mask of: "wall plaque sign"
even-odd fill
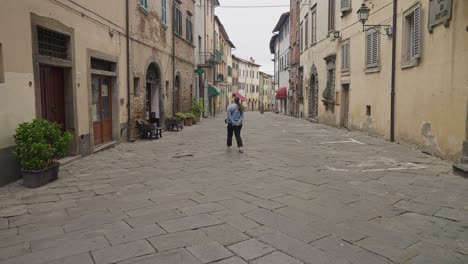
[[[452,14],[452,1],[454,0],[429,0],[429,11],[428,26],[429,32],[433,33],[432,32],[434,27],[440,23],[444,23],[445,27],[449,27],[449,22],[451,18]]]

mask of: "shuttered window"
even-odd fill
[[[370,69],[371,68],[375,68],[379,66],[379,49],[380,47],[379,42],[380,38],[379,33],[377,30],[371,29],[373,30],[368,30],[366,33],[366,68]]]
[[[349,72],[350,68],[350,43],[349,39],[347,40],[345,40],[342,44],[342,61],[341,68],[342,72]]]
[[[148,4],[147,0],[139,0],[139,2],[140,6],[145,7],[143,8],[148,9]]]
[[[162,22],[165,24],[167,24],[167,15],[166,0],[162,0],[162,8],[161,6],[162,14]]]
[[[175,24],[175,33],[179,35],[180,36],[182,36],[183,32],[182,31],[182,13],[179,8],[180,7],[176,7],[175,10],[175,16],[174,20]]]
[[[344,13],[351,11],[351,0],[341,0],[340,11]]]
[[[304,34],[303,29],[303,23],[301,23],[300,28],[300,50],[302,53],[303,49],[303,42],[304,36],[303,32]]]
[[[305,37],[305,46],[304,46],[306,50],[309,46],[309,37],[308,39],[309,33],[309,25],[308,27],[309,23],[309,19],[308,15],[306,15],[305,20],[305,27],[304,31]]]
[[[416,65],[418,62],[418,60],[421,56],[421,4],[417,4],[404,13],[404,26],[403,24],[404,32],[403,41],[402,60],[405,65]]]
[[[317,16],[316,5],[312,8],[311,17],[311,45],[316,44],[317,40]]]
[[[328,13],[328,32],[332,32],[335,31],[335,0],[329,0]]]

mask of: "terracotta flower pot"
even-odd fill
[[[187,126],[192,126],[192,118],[188,118],[184,119],[184,125]]]

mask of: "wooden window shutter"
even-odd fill
[[[378,66],[379,52],[379,32],[376,30],[372,30],[371,35],[372,54],[371,55],[371,67],[376,67]]]
[[[419,4],[415,7],[413,15],[414,23],[414,29],[412,33],[413,35],[413,40],[411,52],[411,57],[414,58],[420,58],[421,54],[421,5]]]
[[[367,68],[370,68],[372,64],[372,35],[370,31],[367,31],[366,34],[366,64]]]
[[[351,10],[351,0],[341,0],[341,4],[340,9],[341,12],[346,12]]]
[[[349,41],[347,41],[343,43],[342,48],[342,67],[341,67],[343,72],[349,71],[349,64],[350,62],[349,57],[350,55],[349,50],[350,52],[349,45]]]

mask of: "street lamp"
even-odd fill
[[[376,25],[367,25],[365,24],[369,18],[370,10],[366,5],[367,4],[363,3],[357,12],[358,18],[361,23],[362,23],[363,27],[363,31],[366,31],[370,29],[374,29],[380,32],[381,27],[382,28],[384,29],[387,36],[392,36],[393,32],[392,27],[391,25],[382,25],[384,24]]]

